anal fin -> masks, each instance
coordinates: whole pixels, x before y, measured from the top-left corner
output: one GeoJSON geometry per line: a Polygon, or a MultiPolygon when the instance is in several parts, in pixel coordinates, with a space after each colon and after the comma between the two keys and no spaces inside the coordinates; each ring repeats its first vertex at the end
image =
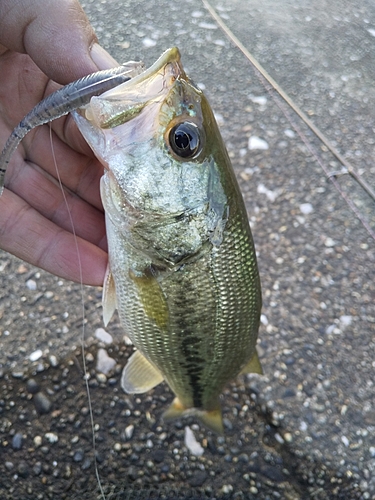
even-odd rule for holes
{"type": "Polygon", "coordinates": [[[251,373],[255,373],[261,375],[263,375],[263,371],[259,358],[257,351],[255,350],[254,354],[250,360],[244,367],[241,371],[240,375],[251,373]]]}
{"type": "Polygon", "coordinates": [[[139,351],[135,351],[129,359],[123,370],[121,380],[121,387],[126,393],[133,394],[138,394],[146,392],[150,390],[163,381],[165,379],[162,375],[139,351]]]}

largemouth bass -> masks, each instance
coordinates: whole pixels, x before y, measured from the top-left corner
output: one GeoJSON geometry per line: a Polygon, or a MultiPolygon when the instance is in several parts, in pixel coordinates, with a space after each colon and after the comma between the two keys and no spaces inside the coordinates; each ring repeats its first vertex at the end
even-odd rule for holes
{"type": "Polygon", "coordinates": [[[106,169],[101,181],[101,196],[105,210],[109,257],[109,265],[103,291],[103,316],[106,325],[117,308],[126,333],[136,348],[124,369],[121,384],[126,393],[144,393],[164,380],[176,395],[175,400],[163,416],[168,419],[188,414],[197,416],[208,427],[220,433],[223,429],[219,397],[225,385],[240,373],[246,371],[262,372],[256,350],[261,304],[261,290],[254,247],[244,203],[212,111],[205,96],[185,74],[178,49],[172,48],[165,52],[152,67],[125,83],[91,100],[90,104],[74,115],[81,132],[106,169]]]}

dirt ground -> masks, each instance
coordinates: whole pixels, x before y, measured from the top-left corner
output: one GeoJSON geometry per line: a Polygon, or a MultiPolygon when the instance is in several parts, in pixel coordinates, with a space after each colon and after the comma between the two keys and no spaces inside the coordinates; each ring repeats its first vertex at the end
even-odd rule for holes
{"type": "MultiPolygon", "coordinates": [[[[199,1],[156,2],[112,0],[108,2],[87,1],[83,4],[104,46],[120,61],[142,59],[149,66],[168,46],[179,46],[187,73],[204,88],[215,111],[244,196],[257,249],[264,301],[259,350],[265,376],[242,376],[227,387],[222,398],[226,438],[216,437],[191,419],[166,424],[159,418],[173,397],[165,384],[140,397],[128,397],[120,388],[120,372],[132,350],[124,341],[124,333],[116,318],[107,329],[113,340],[107,344],[95,336],[101,327],[101,290],[65,282],[1,252],[0,262],[0,497],[6,499],[135,499],[148,498],[189,499],[212,498],[261,499],[375,499],[375,272],[375,243],[331,183],[297,132],[303,133],[329,171],[341,170],[338,162],[291,112],[292,125],[284,114],[287,106],[273,99],[242,54],[232,46],[199,1]],[[116,361],[112,371],[105,377],[95,368],[100,348],[116,361]],[[185,425],[192,429],[204,452],[195,457],[185,444],[185,425]],[[84,313],[84,349],[93,414],[92,426],[81,349],[83,309],[84,313]],[[95,462],[103,491],[99,490],[95,462]]],[[[369,1],[351,2],[249,0],[245,1],[212,1],[233,31],[269,72],[371,185],[375,186],[374,148],[375,4],[369,1]]],[[[375,205],[348,175],[338,181],[375,231],[375,205]]]]}

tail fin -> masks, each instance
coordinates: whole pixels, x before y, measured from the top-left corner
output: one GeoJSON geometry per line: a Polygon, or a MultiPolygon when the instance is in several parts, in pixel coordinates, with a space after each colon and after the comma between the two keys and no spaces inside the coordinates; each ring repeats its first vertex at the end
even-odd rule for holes
{"type": "Polygon", "coordinates": [[[197,409],[198,408],[185,408],[178,398],[176,397],[168,409],[164,412],[163,417],[164,420],[170,420],[187,416],[193,416],[197,418],[208,428],[218,434],[223,435],[224,433],[221,408],[218,402],[218,408],[210,411],[197,409]]]}

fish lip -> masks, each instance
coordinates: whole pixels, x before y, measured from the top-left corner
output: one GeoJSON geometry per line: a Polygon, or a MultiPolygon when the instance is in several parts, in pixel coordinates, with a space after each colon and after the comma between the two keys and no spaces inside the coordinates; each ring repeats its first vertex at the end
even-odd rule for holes
{"type": "Polygon", "coordinates": [[[173,47],[168,49],[161,55],[157,61],[143,72],[122,85],[122,89],[128,89],[132,87],[137,87],[141,83],[145,82],[156,74],[160,72],[164,75],[167,73],[166,67],[168,66],[171,77],[174,80],[181,79],[188,79],[181,65],[181,56],[178,47],[173,47]]]}

